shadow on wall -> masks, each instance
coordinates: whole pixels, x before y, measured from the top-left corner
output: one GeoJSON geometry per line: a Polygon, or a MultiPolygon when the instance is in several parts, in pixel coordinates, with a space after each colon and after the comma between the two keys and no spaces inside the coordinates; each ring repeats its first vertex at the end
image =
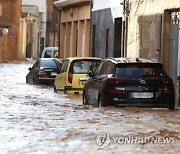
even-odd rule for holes
{"type": "Polygon", "coordinates": [[[160,14],[154,14],[156,15],[145,16],[141,16],[138,18],[139,30],[137,36],[138,34],[139,42],[139,53],[140,57],[145,58],[157,60],[159,61],[160,59],[161,41],[162,22],[162,15],[160,14]]]}
{"type": "Polygon", "coordinates": [[[26,58],[31,58],[32,56],[32,43],[31,42],[27,44],[26,49],[26,58]]]}

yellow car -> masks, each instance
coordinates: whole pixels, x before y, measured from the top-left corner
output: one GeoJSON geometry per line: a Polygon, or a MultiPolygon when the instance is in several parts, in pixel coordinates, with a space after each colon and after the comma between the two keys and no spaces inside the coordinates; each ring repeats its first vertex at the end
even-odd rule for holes
{"type": "Polygon", "coordinates": [[[89,57],[74,57],[70,58],[67,58],[61,61],[62,65],[61,64],[61,69],[59,73],[56,77],[54,84],[54,92],[61,91],[63,91],[68,94],[82,94],[84,85],[84,83],[89,77],[87,73],[91,70],[94,70],[101,61],[102,60],[101,58],[89,57]]]}

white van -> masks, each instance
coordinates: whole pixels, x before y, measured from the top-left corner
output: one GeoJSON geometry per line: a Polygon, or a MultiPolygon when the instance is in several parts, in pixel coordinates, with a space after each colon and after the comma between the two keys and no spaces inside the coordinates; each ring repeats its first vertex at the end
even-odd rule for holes
{"type": "Polygon", "coordinates": [[[43,50],[42,55],[41,53],[41,58],[59,58],[59,48],[57,47],[45,47],[43,50]]]}

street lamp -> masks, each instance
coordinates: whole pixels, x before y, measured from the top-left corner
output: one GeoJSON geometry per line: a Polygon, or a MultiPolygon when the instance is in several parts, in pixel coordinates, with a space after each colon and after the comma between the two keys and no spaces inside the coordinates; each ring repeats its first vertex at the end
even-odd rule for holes
{"type": "Polygon", "coordinates": [[[6,28],[4,28],[1,30],[4,36],[5,35],[8,33],[8,29],[6,28]]]}

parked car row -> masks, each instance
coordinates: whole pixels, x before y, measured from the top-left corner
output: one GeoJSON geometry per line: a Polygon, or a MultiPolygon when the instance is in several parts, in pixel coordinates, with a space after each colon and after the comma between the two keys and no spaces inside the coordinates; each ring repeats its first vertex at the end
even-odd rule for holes
{"type": "Polygon", "coordinates": [[[83,100],[83,105],[91,105],[100,107],[111,106],[111,105],[116,106],[157,107],[175,109],[175,96],[173,80],[168,76],[161,63],[143,59],[115,58],[110,58],[104,59],[92,57],[83,57],[79,58],[68,58],[64,59],[60,62],[54,59],[50,59],[42,58],[36,61],[32,68],[29,69],[30,71],[26,78],[27,83],[33,83],[31,84],[41,83],[49,81],[54,84],[54,92],[63,91],[68,94],[82,94],[83,100]],[[49,62],[49,66],[44,66],[49,62]],[[33,72],[35,77],[30,77],[33,76],[33,72]]]}

